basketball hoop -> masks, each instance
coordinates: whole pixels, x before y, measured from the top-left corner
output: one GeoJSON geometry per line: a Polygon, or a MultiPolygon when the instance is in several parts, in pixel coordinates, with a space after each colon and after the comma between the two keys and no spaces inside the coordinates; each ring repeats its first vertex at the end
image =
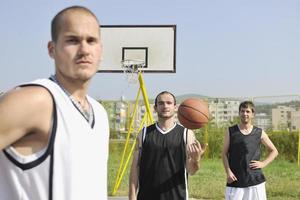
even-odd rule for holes
{"type": "Polygon", "coordinates": [[[128,83],[132,83],[133,84],[137,83],[138,79],[138,74],[141,70],[141,68],[145,67],[145,62],[143,60],[133,59],[128,59],[121,61],[122,67],[127,79],[128,83]]]}

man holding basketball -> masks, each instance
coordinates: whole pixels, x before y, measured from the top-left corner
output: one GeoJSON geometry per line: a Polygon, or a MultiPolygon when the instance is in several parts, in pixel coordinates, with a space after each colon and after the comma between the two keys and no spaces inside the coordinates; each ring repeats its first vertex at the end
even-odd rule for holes
{"type": "Polygon", "coordinates": [[[88,96],[87,93],[90,81],[97,71],[101,60],[102,50],[98,18],[89,9],[79,6],[73,6],[60,11],[53,19],[51,25],[51,32],[52,40],[48,44],[48,50],[50,57],[54,59],[55,67],[55,74],[47,79],[40,79],[30,83],[19,86],[3,95],[0,100],[0,200],[81,200],[85,199],[94,200],[107,200],[107,167],[109,131],[107,114],[103,107],[95,100],[88,96]]]}
{"type": "Polygon", "coordinates": [[[188,200],[187,183],[187,174],[194,175],[199,168],[199,162],[204,151],[201,147],[200,143],[196,140],[193,132],[176,123],[174,119],[176,105],[176,101],[174,95],[167,91],[163,91],[156,96],[154,108],[158,116],[158,122],[149,126],[144,128],[138,136],[136,147],[133,158],[130,175],[129,190],[129,200],[188,200]]]}
{"type": "Polygon", "coordinates": [[[278,154],[277,150],[268,136],[262,129],[252,125],[252,120],[254,117],[255,109],[254,104],[250,101],[246,101],[241,103],[239,107],[240,123],[229,128],[225,135],[222,157],[225,170],[227,177],[227,182],[225,198],[227,200],[266,200],[265,182],[265,178],[262,172],[262,168],[266,167],[269,163],[273,161],[278,154]],[[266,159],[260,162],[260,145],[262,142],[270,152],[266,159]]]}

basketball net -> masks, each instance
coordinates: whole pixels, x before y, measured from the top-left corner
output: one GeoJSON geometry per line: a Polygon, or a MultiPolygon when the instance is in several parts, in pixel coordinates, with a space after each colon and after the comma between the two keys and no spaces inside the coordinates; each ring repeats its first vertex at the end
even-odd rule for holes
{"type": "Polygon", "coordinates": [[[141,69],[145,67],[145,65],[144,61],[136,59],[128,59],[121,61],[122,66],[124,74],[125,74],[127,81],[130,84],[136,84],[138,81],[138,73],[142,71],[141,69]]]}

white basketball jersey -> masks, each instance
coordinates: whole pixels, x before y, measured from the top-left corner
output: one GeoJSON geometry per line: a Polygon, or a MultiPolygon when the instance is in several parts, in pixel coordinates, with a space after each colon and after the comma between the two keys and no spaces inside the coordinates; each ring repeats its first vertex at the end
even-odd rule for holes
{"type": "Polygon", "coordinates": [[[48,79],[41,79],[31,83],[30,85],[40,85],[48,89],[52,95],[54,100],[53,125],[48,145],[46,148],[30,156],[25,156],[21,155],[11,146],[0,152],[0,200],[82,200],[86,199],[91,200],[107,200],[107,164],[108,158],[109,128],[107,114],[104,108],[96,101],[89,97],[87,97],[94,111],[94,123],[92,127],[77,109],[69,98],[61,88],[55,83],[48,79]]]}

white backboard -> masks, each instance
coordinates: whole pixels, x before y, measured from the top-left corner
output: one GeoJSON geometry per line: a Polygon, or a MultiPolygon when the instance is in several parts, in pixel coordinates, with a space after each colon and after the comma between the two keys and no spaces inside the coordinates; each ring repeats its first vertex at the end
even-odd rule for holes
{"type": "Polygon", "coordinates": [[[103,58],[98,72],[115,72],[119,73],[124,72],[120,61],[129,59],[138,60],[144,60],[145,65],[140,71],[155,73],[176,73],[176,25],[101,25],[101,34],[103,46],[103,58]]]}

